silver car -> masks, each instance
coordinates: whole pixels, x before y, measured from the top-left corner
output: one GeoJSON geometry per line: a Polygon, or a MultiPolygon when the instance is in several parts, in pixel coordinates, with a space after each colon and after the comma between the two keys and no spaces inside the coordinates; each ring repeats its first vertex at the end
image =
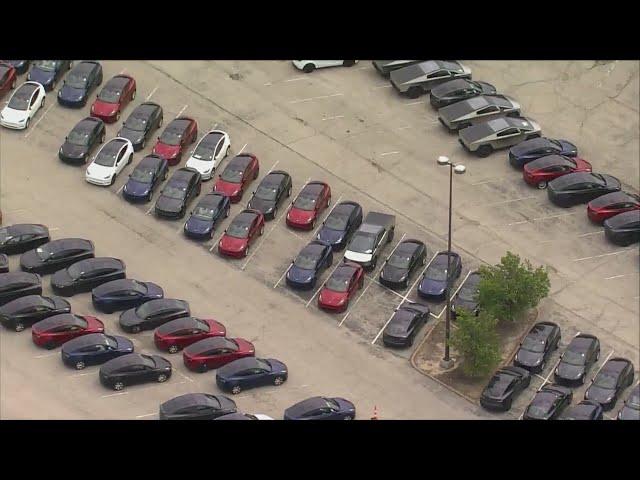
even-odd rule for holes
{"type": "Polygon", "coordinates": [[[470,126],[459,131],[459,142],[464,148],[480,157],[485,157],[489,155],[496,149],[507,148],[520,142],[541,136],[541,128],[539,124],[533,120],[522,117],[502,117],[485,122],[470,126]]]}
{"type": "Polygon", "coordinates": [[[520,104],[511,98],[504,95],[481,95],[449,105],[438,110],[439,121],[447,128],[451,131],[459,130],[480,122],[499,116],[519,116],[520,110],[520,104]]]}
{"type": "Polygon", "coordinates": [[[429,91],[434,87],[447,81],[459,78],[471,78],[471,69],[456,61],[430,60],[405,67],[391,72],[390,77],[391,82],[398,92],[411,98],[416,98],[429,91]]]}
{"type": "Polygon", "coordinates": [[[390,73],[395,70],[409,66],[418,63],[426,61],[424,60],[373,60],[372,63],[373,65],[379,73],[386,77],[388,77],[390,73]]]}

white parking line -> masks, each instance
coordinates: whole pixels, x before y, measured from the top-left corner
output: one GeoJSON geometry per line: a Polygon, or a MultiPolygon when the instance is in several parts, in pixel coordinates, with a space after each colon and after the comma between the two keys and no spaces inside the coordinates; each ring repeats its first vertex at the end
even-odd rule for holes
{"type": "Polygon", "coordinates": [[[392,319],[397,309],[397,307],[385,323],[381,329],[379,331],[371,343],[373,346],[377,340],[383,332],[392,319]]]}
{"type": "Polygon", "coordinates": [[[267,175],[273,171],[274,169],[278,164],[280,160],[277,160],[271,167],[267,173],[267,175]]]}
{"type": "Polygon", "coordinates": [[[593,232],[589,232],[582,234],[578,235],[578,237],[584,237],[594,235],[604,234],[604,230],[598,230],[600,231],[593,232]]]}
{"type": "Polygon", "coordinates": [[[363,70],[371,68],[368,66],[361,66],[363,67],[359,67],[354,70],[363,70]]]}
{"type": "Polygon", "coordinates": [[[117,190],[116,195],[120,194],[120,193],[123,189],[126,184],[126,183],[124,184],[117,190]]]}
{"type": "Polygon", "coordinates": [[[427,269],[432,262],[440,252],[441,251],[437,251],[425,266],[422,272],[417,277],[415,281],[407,291],[407,292],[403,298],[403,302],[407,301],[407,299],[409,295],[413,290],[415,286],[419,283],[427,269]]]}
{"type": "Polygon", "coordinates": [[[548,382],[549,384],[549,379],[553,374],[558,366],[562,359],[562,357],[561,355],[557,362],[554,366],[550,371],[546,378],[545,378],[543,383],[540,388],[541,388],[547,384],[548,382]]]}
{"type": "Polygon", "coordinates": [[[49,232],[60,230],[60,227],[55,227],[47,229],[49,230],[49,232]]]}
{"type": "MultiPolygon", "coordinates": [[[[451,301],[452,301],[456,298],[455,297],[464,284],[464,283],[472,272],[473,271],[469,271],[462,281],[458,286],[454,292],[451,297],[451,301]]],[[[445,305],[437,316],[434,317],[437,319],[439,319],[445,311],[446,309],[446,303],[445,305]]]]}
{"type": "Polygon", "coordinates": [[[637,275],[640,273],[636,272],[635,273],[625,274],[613,276],[603,278],[605,279],[603,280],[610,280],[624,277],[637,275]]]}
{"type": "Polygon", "coordinates": [[[151,214],[152,210],[153,210],[155,205],[152,205],[146,212],[147,215],[151,214]]]}
{"type": "Polygon", "coordinates": [[[599,258],[609,256],[616,255],[631,251],[637,251],[637,249],[635,248],[627,248],[629,249],[625,249],[615,252],[607,253],[588,257],[584,257],[572,260],[575,262],[596,258],[599,258]]]}
{"type": "Polygon", "coordinates": [[[239,154],[241,154],[247,146],[249,144],[245,143],[243,147],[242,147],[238,153],[239,154]]]}
{"type": "Polygon", "coordinates": [[[176,234],[180,234],[180,233],[185,230],[184,229],[186,226],[186,222],[184,222],[183,225],[176,230],[176,234]]]}
{"type": "Polygon", "coordinates": [[[310,78],[306,76],[301,76],[303,77],[297,77],[290,79],[284,81],[285,83],[297,81],[308,79],[310,78]]]}
{"type": "Polygon", "coordinates": [[[537,221],[551,219],[574,215],[584,213],[581,211],[579,212],[572,212],[560,214],[551,215],[533,218],[532,221],[537,221]]]}
{"type": "Polygon", "coordinates": [[[143,418],[147,417],[154,416],[158,415],[157,412],[154,412],[152,413],[141,415],[136,416],[135,418],[143,418]]]}
{"type": "Polygon", "coordinates": [[[404,103],[405,106],[415,105],[425,103],[421,100],[419,101],[417,101],[408,103],[404,103]]]}
{"type": "Polygon", "coordinates": [[[320,96],[316,97],[312,97],[304,99],[290,101],[289,103],[291,104],[295,104],[300,103],[311,101],[318,99],[321,99],[345,95],[342,93],[336,93],[336,94],[320,96]]]}
{"type": "Polygon", "coordinates": [[[51,104],[35,123],[27,133],[26,133],[24,138],[28,138],[28,137],[35,129],[39,123],[46,115],[54,105],[55,104],[51,104]]]}
{"type": "Polygon", "coordinates": [[[181,116],[181,115],[188,107],[188,106],[186,103],[184,106],[179,112],[176,116],[176,118],[181,116]]]}
{"type": "Polygon", "coordinates": [[[34,358],[40,359],[41,358],[45,358],[57,355],[59,355],[59,352],[50,352],[52,353],[43,354],[35,356],[34,358]]]}
{"type": "Polygon", "coordinates": [[[179,370],[175,370],[178,374],[187,380],[193,383],[194,381],[193,379],[188,376],[184,374],[179,370]]]}
{"type": "Polygon", "coordinates": [[[412,126],[410,125],[405,125],[407,126],[398,127],[397,130],[402,130],[412,128],[412,126]]]}
{"type": "Polygon", "coordinates": [[[374,89],[389,88],[393,86],[390,84],[386,84],[384,85],[383,85],[372,87],[372,89],[374,89]]]}
{"type": "MultiPolygon", "coordinates": [[[[320,284],[316,289],[314,293],[307,303],[306,303],[305,307],[308,308],[311,303],[323,286],[323,284],[320,284]]],[[[332,277],[331,276],[339,266],[343,263],[342,261],[342,257],[339,257],[341,258],[337,261],[335,266],[330,273],[328,278],[332,277]]]]}
{"type": "Polygon", "coordinates": [[[390,292],[403,299],[403,295],[390,288],[379,282],[380,281],[374,278],[369,275],[365,275],[366,278],[369,279],[381,287],[390,292]]]}
{"type": "Polygon", "coordinates": [[[472,205],[474,207],[485,207],[498,205],[503,204],[532,199],[536,198],[536,197],[532,195],[530,196],[522,197],[514,199],[484,204],[480,204],[472,205]]]}
{"type": "Polygon", "coordinates": [[[71,378],[76,378],[91,375],[95,375],[95,372],[86,372],[84,373],[78,373],[70,375],[68,376],[71,378]]]}
{"type": "Polygon", "coordinates": [[[330,117],[322,118],[323,121],[327,120],[331,120],[340,118],[344,118],[344,115],[339,115],[330,117]]]}
{"type": "Polygon", "coordinates": [[[470,185],[475,186],[502,181],[505,177],[499,177],[497,178],[477,182],[470,185]]]}
{"type": "Polygon", "coordinates": [[[381,156],[385,156],[395,154],[401,153],[398,151],[392,151],[390,152],[386,152],[379,155],[381,156]]]}
{"type": "Polygon", "coordinates": [[[616,350],[612,350],[605,359],[602,363],[600,367],[594,375],[593,377],[595,378],[600,371],[607,362],[611,356],[612,356],[615,351],[616,350]]]}
{"type": "Polygon", "coordinates": [[[157,91],[158,87],[157,85],[146,98],[146,102],[147,101],[153,96],[153,94],[157,91]]]}
{"type": "Polygon", "coordinates": [[[107,398],[124,395],[126,395],[130,392],[117,392],[119,393],[110,394],[101,396],[101,398],[107,398]]]}
{"type": "Polygon", "coordinates": [[[273,288],[275,289],[278,285],[280,282],[284,277],[288,271],[291,265],[291,263],[290,263],[286,270],[283,273],[276,283],[273,288]]]}

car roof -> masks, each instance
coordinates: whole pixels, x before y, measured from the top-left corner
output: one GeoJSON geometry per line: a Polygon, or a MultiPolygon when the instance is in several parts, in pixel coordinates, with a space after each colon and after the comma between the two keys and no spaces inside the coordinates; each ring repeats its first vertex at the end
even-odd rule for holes
{"type": "Polygon", "coordinates": [[[185,352],[194,354],[198,354],[197,353],[214,349],[220,349],[224,348],[226,349],[237,350],[239,346],[231,338],[225,337],[209,337],[192,344],[185,349],[185,352]]]}
{"type": "Polygon", "coordinates": [[[610,227],[621,227],[633,222],[634,223],[640,221],[640,210],[632,210],[615,215],[605,220],[606,224],[610,227]]]}
{"type": "Polygon", "coordinates": [[[358,269],[357,265],[350,263],[340,263],[331,275],[331,278],[338,279],[350,279],[358,269]]]}
{"type": "Polygon", "coordinates": [[[553,186],[556,188],[560,187],[561,188],[578,183],[600,181],[593,173],[589,172],[575,172],[560,176],[552,181],[553,186]]]}
{"type": "Polygon", "coordinates": [[[198,173],[198,172],[190,168],[183,167],[175,171],[171,177],[168,183],[177,182],[184,183],[189,181],[194,175],[198,173]]]}
{"type": "Polygon", "coordinates": [[[128,83],[133,79],[128,76],[119,74],[111,78],[107,83],[104,88],[110,90],[123,90],[128,83]]]}
{"type": "Polygon", "coordinates": [[[325,183],[321,182],[312,181],[305,185],[299,195],[310,196],[317,196],[321,194],[326,185],[325,183]]]}
{"type": "Polygon", "coordinates": [[[255,219],[258,215],[255,211],[248,210],[244,210],[237,215],[236,215],[232,221],[233,224],[243,226],[248,226],[252,224],[255,219]]]}
{"type": "Polygon", "coordinates": [[[189,305],[185,300],[170,298],[161,298],[159,299],[154,299],[144,303],[136,308],[144,307],[153,311],[158,311],[168,309],[182,309],[189,310],[189,305]]]}
{"type": "Polygon", "coordinates": [[[39,84],[35,82],[29,81],[28,81],[19,86],[14,93],[14,95],[18,94],[18,92],[19,92],[21,96],[30,98],[34,91],[38,90],[39,86],[39,84]]]}
{"type": "Polygon", "coordinates": [[[218,373],[225,376],[232,376],[240,372],[248,369],[257,368],[261,366],[258,361],[257,357],[245,357],[240,359],[233,361],[223,366],[217,370],[218,373]]]}
{"type": "Polygon", "coordinates": [[[241,154],[234,157],[227,165],[225,169],[234,170],[243,170],[251,163],[253,159],[251,155],[241,154]]]}
{"type": "Polygon", "coordinates": [[[124,269],[125,265],[123,261],[119,259],[112,257],[96,257],[82,260],[71,265],[82,269],[91,270],[106,268],[120,269],[124,269]]]}
{"type": "Polygon", "coordinates": [[[72,350],[83,348],[87,346],[94,345],[108,345],[108,341],[111,337],[103,333],[90,333],[92,334],[82,335],[71,340],[70,340],[64,344],[63,349],[67,351],[72,350]]]}
{"type": "Polygon", "coordinates": [[[455,252],[449,252],[443,251],[437,253],[435,258],[433,259],[432,264],[438,264],[438,265],[442,264],[446,265],[448,262],[446,257],[451,256],[452,260],[455,258],[459,258],[459,255],[455,252]]]}
{"type": "Polygon", "coordinates": [[[160,164],[164,162],[164,158],[159,155],[154,154],[147,155],[140,161],[136,167],[153,168],[153,169],[157,168],[160,164]]]}
{"type": "Polygon", "coordinates": [[[400,243],[394,250],[392,255],[398,254],[402,254],[404,255],[409,254],[413,254],[419,247],[423,243],[418,240],[414,240],[408,239],[410,240],[405,240],[400,243]]]}
{"type": "Polygon", "coordinates": [[[161,108],[159,105],[153,102],[146,102],[137,106],[134,110],[130,115],[132,117],[147,117],[153,113],[157,109],[161,108]]]}
{"type": "Polygon", "coordinates": [[[116,154],[128,143],[126,139],[118,137],[111,139],[102,147],[100,151],[111,155],[116,154]]]}
{"type": "MultiPolygon", "coordinates": [[[[129,354],[123,355],[110,360],[101,366],[100,370],[103,371],[110,372],[126,366],[132,365],[136,365],[144,363],[144,359],[143,354],[133,352],[129,354]]],[[[152,355],[148,355],[148,357],[153,357],[152,355]]]]}
{"type": "Polygon", "coordinates": [[[299,255],[305,254],[306,255],[320,256],[327,248],[327,245],[323,243],[313,241],[308,244],[300,251],[299,255]]]}
{"type": "Polygon", "coordinates": [[[180,330],[193,328],[200,327],[203,321],[195,317],[189,316],[187,317],[183,317],[173,320],[158,327],[157,332],[160,334],[169,334],[180,330]]]}
{"type": "Polygon", "coordinates": [[[618,203],[625,202],[630,202],[639,203],[640,199],[634,194],[629,193],[624,191],[615,191],[598,197],[589,203],[594,207],[601,207],[618,203]]]}
{"type": "Polygon", "coordinates": [[[261,184],[265,185],[274,186],[280,185],[283,179],[290,176],[287,171],[276,170],[278,171],[273,171],[269,173],[265,176],[261,182],[261,184]]]}
{"type": "Polygon", "coordinates": [[[117,280],[110,281],[95,287],[94,292],[100,295],[108,293],[108,292],[125,290],[132,289],[135,284],[143,284],[145,283],[134,279],[119,279],[117,280]]]}
{"type": "Polygon", "coordinates": [[[0,231],[6,229],[7,233],[14,235],[20,235],[34,233],[39,233],[44,235],[48,234],[48,229],[46,226],[39,224],[15,224],[0,228],[0,231]]]}
{"type": "Polygon", "coordinates": [[[45,331],[59,326],[64,325],[85,326],[86,320],[80,316],[72,313],[64,313],[45,318],[37,324],[41,330],[45,331]]]}
{"type": "Polygon", "coordinates": [[[620,373],[623,369],[632,364],[629,360],[621,357],[615,357],[610,359],[605,363],[601,369],[603,371],[614,373],[620,373]]]}
{"type": "Polygon", "coordinates": [[[9,272],[0,274],[0,285],[4,286],[6,285],[18,283],[31,283],[38,284],[41,282],[40,277],[36,274],[31,273],[27,272],[9,272]]]}
{"type": "Polygon", "coordinates": [[[224,136],[223,132],[215,131],[210,131],[203,136],[199,143],[199,144],[206,145],[211,147],[215,147],[224,136]]]}
{"type": "Polygon", "coordinates": [[[517,146],[522,148],[526,147],[528,151],[533,151],[550,146],[550,145],[557,146],[549,138],[545,137],[537,137],[537,138],[526,140],[517,145],[517,146]]]}
{"type": "Polygon", "coordinates": [[[326,406],[326,398],[318,396],[316,397],[312,397],[302,401],[291,407],[289,407],[298,413],[302,413],[310,411],[326,406]]]}
{"type": "Polygon", "coordinates": [[[89,133],[95,129],[96,125],[101,123],[101,120],[94,117],[86,117],[78,122],[73,128],[73,132],[74,131],[85,133],[89,133]]]}
{"type": "Polygon", "coordinates": [[[593,343],[597,341],[596,337],[588,334],[579,334],[573,338],[567,347],[567,350],[580,353],[585,353],[590,347],[593,343]]]}
{"type": "Polygon", "coordinates": [[[223,194],[217,192],[213,192],[205,195],[198,201],[197,206],[212,207],[217,207],[223,201],[225,197],[223,194]]]}
{"type": "Polygon", "coordinates": [[[531,337],[538,338],[543,337],[545,338],[558,326],[550,322],[537,322],[531,329],[527,335],[527,337],[531,337]]]}
{"type": "Polygon", "coordinates": [[[166,130],[169,131],[182,132],[187,129],[190,124],[194,122],[194,120],[188,117],[179,117],[174,119],[167,125],[166,130]]]}
{"type": "Polygon", "coordinates": [[[98,64],[96,62],[92,61],[82,61],[77,63],[74,67],[72,71],[79,73],[87,74],[91,72],[94,68],[96,68],[98,64]]]}
{"type": "Polygon", "coordinates": [[[82,249],[93,250],[94,246],[92,241],[80,238],[63,238],[61,239],[52,240],[42,245],[41,248],[45,248],[49,251],[60,251],[68,249],[82,249]]]}
{"type": "Polygon", "coordinates": [[[553,166],[575,166],[575,161],[568,157],[562,155],[555,154],[551,155],[547,155],[534,160],[527,165],[532,170],[545,168],[553,166]]]}
{"type": "Polygon", "coordinates": [[[0,313],[11,314],[15,312],[19,311],[26,307],[38,305],[48,304],[49,300],[49,297],[45,297],[41,295],[27,295],[13,300],[1,306],[0,307],[0,313]]]}
{"type": "Polygon", "coordinates": [[[203,393],[189,393],[170,399],[162,404],[162,409],[166,411],[175,411],[193,406],[202,405],[207,405],[216,408],[220,408],[221,404],[215,395],[203,393]]]}

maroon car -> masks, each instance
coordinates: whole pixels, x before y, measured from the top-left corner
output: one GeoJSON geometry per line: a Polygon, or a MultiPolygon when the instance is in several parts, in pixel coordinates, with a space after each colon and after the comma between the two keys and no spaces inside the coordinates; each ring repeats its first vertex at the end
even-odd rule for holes
{"type": "Polygon", "coordinates": [[[211,337],[199,341],[186,348],[183,352],[183,359],[186,367],[193,371],[200,372],[218,368],[228,363],[241,358],[255,356],[255,349],[253,344],[248,341],[241,338],[211,337]]]}
{"type": "Polygon", "coordinates": [[[200,340],[211,337],[224,337],[226,334],[226,329],[224,325],[212,319],[201,319],[193,317],[183,317],[171,321],[159,327],[154,334],[154,341],[157,348],[170,353],[175,353],[184,348],[200,340]]]}
{"type": "Polygon", "coordinates": [[[259,165],[258,158],[253,154],[247,153],[243,153],[233,158],[227,165],[214,186],[214,192],[218,192],[229,197],[232,203],[236,203],[240,201],[247,186],[259,176],[259,165]]]}
{"type": "Polygon", "coordinates": [[[587,208],[588,218],[595,223],[602,224],[606,219],[625,212],[636,210],[640,210],[640,196],[622,191],[618,191],[603,195],[589,202],[587,208]]]}
{"type": "Polygon", "coordinates": [[[198,126],[196,120],[187,116],[182,116],[174,119],[166,126],[153,149],[152,153],[165,158],[170,166],[176,165],[181,161],[182,153],[187,146],[195,142],[197,138],[198,126]]]}
{"type": "Polygon", "coordinates": [[[84,335],[94,333],[104,333],[104,325],[102,321],[95,317],[78,315],[70,313],[66,313],[49,317],[34,324],[32,328],[32,341],[38,346],[49,349],[53,349],[74,338],[84,335]]]}
{"type": "Polygon", "coordinates": [[[320,181],[309,181],[303,188],[294,201],[287,214],[286,219],[286,224],[292,228],[308,230],[312,230],[315,226],[316,222],[322,211],[330,205],[331,199],[331,191],[330,187],[327,183],[320,181]]]}
{"type": "Polygon", "coordinates": [[[15,88],[17,75],[16,70],[11,64],[4,62],[0,62],[0,99],[11,90],[15,88]]]}
{"type": "Polygon", "coordinates": [[[107,82],[98,95],[91,107],[91,116],[99,118],[106,123],[112,123],[117,122],[120,118],[121,113],[130,102],[135,99],[136,93],[136,83],[132,76],[120,74],[113,77],[107,82]]]}
{"type": "Polygon", "coordinates": [[[264,216],[260,211],[249,209],[245,209],[238,214],[233,220],[222,236],[218,244],[218,250],[220,254],[224,256],[237,258],[246,257],[249,253],[250,245],[260,236],[264,233],[264,216]]]}
{"type": "Polygon", "coordinates": [[[523,178],[526,183],[537,188],[542,189],[546,188],[548,183],[552,180],[566,174],[578,172],[591,172],[592,168],[591,164],[583,159],[578,157],[571,157],[560,155],[549,155],[537,159],[524,165],[523,172],[523,178]]]}

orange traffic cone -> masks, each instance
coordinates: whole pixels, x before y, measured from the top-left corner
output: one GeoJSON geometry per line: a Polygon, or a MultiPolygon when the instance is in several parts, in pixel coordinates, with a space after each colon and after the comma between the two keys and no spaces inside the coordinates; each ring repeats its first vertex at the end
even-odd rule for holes
{"type": "Polygon", "coordinates": [[[377,410],[377,406],[374,406],[374,410],[373,415],[371,418],[371,420],[379,420],[377,410]]]}

